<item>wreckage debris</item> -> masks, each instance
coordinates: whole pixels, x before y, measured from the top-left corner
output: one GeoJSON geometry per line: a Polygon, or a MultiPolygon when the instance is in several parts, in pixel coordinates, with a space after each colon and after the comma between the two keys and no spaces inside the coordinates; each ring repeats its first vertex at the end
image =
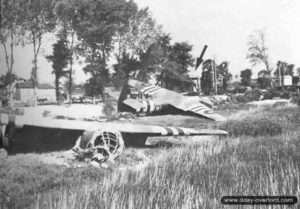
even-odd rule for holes
{"type": "Polygon", "coordinates": [[[195,99],[181,94],[174,91],[170,90],[157,86],[145,83],[134,79],[130,79],[127,84],[123,87],[122,91],[118,100],[118,111],[123,112],[130,112],[139,116],[162,115],[173,114],[177,114],[190,115],[198,117],[202,117],[216,121],[221,122],[226,120],[226,118],[214,112],[210,107],[212,105],[207,105],[207,102],[202,102],[200,98],[195,99]]]}
{"type": "Polygon", "coordinates": [[[34,152],[61,150],[65,149],[69,150],[73,146],[71,151],[72,157],[79,161],[87,162],[94,166],[101,167],[108,167],[107,163],[113,163],[116,158],[121,155],[125,148],[125,144],[129,145],[140,146],[144,146],[148,137],[189,136],[204,136],[209,135],[226,136],[227,132],[222,130],[200,129],[196,129],[180,127],[172,127],[135,124],[131,122],[103,122],[93,121],[75,120],[57,119],[49,117],[45,117],[41,114],[36,116],[35,120],[32,120],[32,115],[27,113],[21,116],[16,115],[0,114],[0,124],[2,132],[1,142],[9,142],[3,144],[10,154],[21,152],[36,151],[34,152]]]}
{"type": "Polygon", "coordinates": [[[99,131],[85,131],[82,136],[79,137],[75,145],[72,149],[74,153],[75,158],[81,161],[87,161],[91,163],[91,165],[96,166],[106,167],[106,162],[114,163],[114,159],[121,155],[125,147],[124,142],[122,136],[120,132],[116,130],[109,130],[103,131],[97,130],[99,131]]]}

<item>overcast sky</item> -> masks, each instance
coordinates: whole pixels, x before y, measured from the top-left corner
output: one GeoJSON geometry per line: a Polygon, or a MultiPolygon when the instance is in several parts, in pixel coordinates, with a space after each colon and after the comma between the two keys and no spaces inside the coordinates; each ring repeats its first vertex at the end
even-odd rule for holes
{"type": "MultiPolygon", "coordinates": [[[[300,67],[300,0],[185,0],[135,0],[140,7],[149,6],[152,15],[161,26],[162,24],[164,33],[170,33],[173,40],[177,42],[187,41],[194,46],[192,53],[195,57],[199,55],[204,45],[207,44],[208,48],[204,58],[214,58],[218,62],[225,61],[229,61],[230,72],[235,75],[245,68],[253,68],[255,74],[264,67],[252,67],[246,59],[247,47],[247,43],[249,35],[253,34],[255,30],[265,28],[267,44],[269,48],[272,65],[274,68],[277,61],[281,60],[296,64],[296,67],[300,67]]],[[[15,72],[19,75],[29,79],[32,63],[32,51],[31,47],[17,48],[15,55],[15,72]]],[[[51,64],[46,61],[43,56],[51,53],[51,39],[43,44],[43,49],[39,61],[39,77],[41,82],[53,82],[53,75],[50,75],[51,70],[51,64]]],[[[86,78],[82,72],[82,66],[77,66],[75,75],[77,83],[83,82],[86,78]]],[[[0,57],[1,74],[6,70],[3,49],[1,46],[0,57]]]]}

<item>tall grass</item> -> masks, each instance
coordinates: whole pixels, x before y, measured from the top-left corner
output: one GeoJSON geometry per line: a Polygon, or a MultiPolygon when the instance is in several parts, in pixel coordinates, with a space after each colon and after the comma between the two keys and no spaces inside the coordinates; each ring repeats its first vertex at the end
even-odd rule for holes
{"type": "Polygon", "coordinates": [[[292,131],[296,129],[300,124],[300,111],[294,107],[288,108],[277,108],[266,110],[261,110],[259,109],[247,111],[244,110],[237,113],[230,117],[228,121],[220,125],[219,128],[227,130],[230,136],[235,136],[235,137],[243,135],[250,136],[261,136],[270,135],[272,136],[280,134],[284,132],[292,131]]]}
{"type": "Polygon", "coordinates": [[[282,137],[273,138],[268,136],[265,140],[248,137],[243,140],[249,143],[242,143],[237,146],[226,145],[226,143],[214,144],[214,146],[225,146],[219,153],[207,153],[205,145],[197,146],[185,146],[171,150],[167,153],[166,157],[158,162],[154,162],[150,165],[142,172],[129,171],[125,172],[116,172],[111,176],[105,178],[98,182],[90,181],[86,184],[80,185],[76,188],[71,188],[63,187],[61,191],[57,193],[50,192],[42,195],[37,203],[38,208],[44,207],[49,208],[225,208],[220,202],[220,198],[225,195],[296,195],[300,197],[299,147],[295,148],[299,141],[298,139],[293,139],[287,144],[282,137]]]}

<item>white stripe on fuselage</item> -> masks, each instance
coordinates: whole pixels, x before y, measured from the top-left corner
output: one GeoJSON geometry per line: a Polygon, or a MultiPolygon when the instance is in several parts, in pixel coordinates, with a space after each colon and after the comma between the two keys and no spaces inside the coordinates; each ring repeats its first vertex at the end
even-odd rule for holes
{"type": "Polygon", "coordinates": [[[168,133],[167,129],[164,128],[164,127],[160,127],[162,128],[161,134],[164,136],[168,135],[168,133]]]}
{"type": "Polygon", "coordinates": [[[142,93],[145,93],[146,90],[147,92],[147,90],[155,88],[157,86],[149,86],[147,87],[146,87],[142,89],[141,90],[142,93]]]}
{"type": "Polygon", "coordinates": [[[150,94],[155,91],[161,88],[155,86],[155,87],[152,88],[144,91],[144,93],[145,95],[150,94]]]}
{"type": "Polygon", "coordinates": [[[174,136],[175,135],[179,135],[179,133],[177,129],[173,127],[167,127],[172,130],[174,136]]]}
{"type": "Polygon", "coordinates": [[[158,92],[163,91],[165,90],[161,88],[158,89],[154,89],[156,90],[146,93],[149,95],[157,94],[158,92]]]}

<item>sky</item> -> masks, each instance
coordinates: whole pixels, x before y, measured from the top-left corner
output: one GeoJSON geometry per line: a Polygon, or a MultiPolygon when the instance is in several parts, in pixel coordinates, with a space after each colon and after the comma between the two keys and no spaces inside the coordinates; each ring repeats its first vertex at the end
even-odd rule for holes
{"type": "MultiPolygon", "coordinates": [[[[280,60],[295,64],[297,68],[300,67],[300,0],[184,0],[135,0],[139,7],[149,7],[152,16],[162,27],[164,32],[171,35],[173,42],[181,42],[186,41],[193,46],[192,54],[195,57],[199,56],[204,45],[209,45],[203,59],[213,58],[219,63],[223,61],[229,61],[229,71],[234,75],[239,75],[241,70],[248,68],[253,69],[253,77],[256,77],[258,71],[262,70],[264,66],[259,66],[253,67],[246,58],[247,50],[247,44],[250,35],[254,34],[256,30],[264,29],[266,32],[266,44],[269,49],[271,61],[271,67],[275,68],[276,62],[280,60]]],[[[18,47],[15,51],[15,65],[14,70],[16,74],[25,78],[29,78],[33,60],[32,45],[24,47],[18,47]]],[[[45,56],[51,54],[51,45],[55,39],[49,34],[44,40],[39,58],[39,70],[38,74],[40,82],[48,82],[53,83],[54,77],[51,73],[51,63],[47,62],[45,56]]],[[[87,77],[82,71],[83,65],[76,64],[75,73],[75,82],[80,83],[85,81],[87,77]]],[[[0,74],[6,73],[6,70],[3,47],[0,47],[0,74]]]]}

